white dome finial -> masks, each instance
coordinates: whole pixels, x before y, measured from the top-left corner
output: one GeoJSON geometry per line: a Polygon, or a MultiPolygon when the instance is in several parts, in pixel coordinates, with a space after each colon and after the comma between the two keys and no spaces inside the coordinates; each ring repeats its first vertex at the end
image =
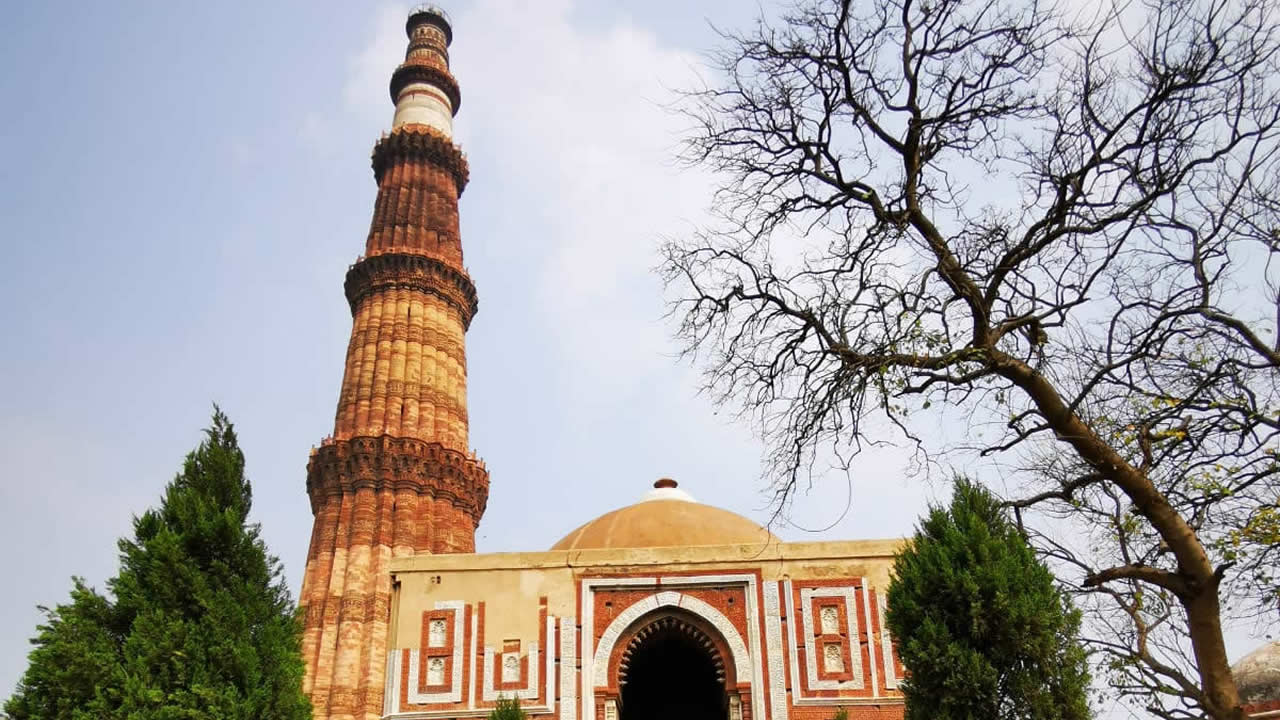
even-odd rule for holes
{"type": "Polygon", "coordinates": [[[697,503],[697,501],[688,493],[678,488],[678,483],[671,478],[663,477],[654,482],[653,489],[646,493],[641,501],[666,500],[674,500],[697,503]]]}

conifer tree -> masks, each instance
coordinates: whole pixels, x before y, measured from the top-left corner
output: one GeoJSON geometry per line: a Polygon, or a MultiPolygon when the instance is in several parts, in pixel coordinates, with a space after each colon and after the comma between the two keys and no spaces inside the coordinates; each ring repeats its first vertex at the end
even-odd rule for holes
{"type": "Polygon", "coordinates": [[[487,720],[524,720],[528,717],[526,713],[521,707],[518,697],[507,697],[500,694],[494,707],[487,716],[487,720]]]}
{"type": "Polygon", "coordinates": [[[70,602],[52,609],[41,607],[48,619],[46,623],[39,626],[28,668],[12,698],[4,706],[5,714],[13,720],[85,720],[114,717],[113,709],[118,706],[118,686],[119,652],[125,632],[121,632],[119,617],[108,600],[84,584],[80,578],[74,578],[70,602]]]}
{"type": "Polygon", "coordinates": [[[887,623],[909,677],[903,684],[907,720],[1080,720],[1090,717],[1087,699],[1089,680],[1085,653],[1077,639],[1080,615],[1056,586],[1053,577],[1006,516],[999,501],[982,488],[962,479],[957,483],[950,508],[932,507],[909,544],[896,558],[894,577],[888,591],[887,623]]]}
{"type": "Polygon", "coordinates": [[[39,628],[27,671],[5,709],[15,720],[82,720],[108,718],[136,720],[295,720],[310,717],[310,706],[301,689],[300,625],[277,559],[268,554],[257,525],[247,523],[252,493],[232,424],[217,408],[202,444],[186,458],[183,469],[167,487],[160,506],[135,517],[133,538],[120,540],[121,568],[109,584],[111,599],[98,594],[77,580],[71,602],[48,612],[48,622],[39,628]]]}

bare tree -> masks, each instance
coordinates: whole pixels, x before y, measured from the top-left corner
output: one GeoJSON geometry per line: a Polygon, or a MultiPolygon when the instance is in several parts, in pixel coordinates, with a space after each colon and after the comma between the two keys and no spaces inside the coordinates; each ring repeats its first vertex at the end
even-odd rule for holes
{"type": "Polygon", "coordinates": [[[822,456],[846,458],[871,441],[863,420],[882,417],[918,447],[1007,459],[1027,480],[1008,501],[1029,519],[1029,531],[1084,594],[1104,630],[1092,642],[1107,657],[1113,685],[1161,717],[1242,718],[1223,639],[1223,617],[1276,611],[1280,551],[1280,394],[1280,294],[1280,34],[1274,0],[1151,0],[1107,7],[1092,17],[1062,17],[1031,0],[809,0],[774,25],[763,21],[750,33],[730,35],[717,60],[724,77],[686,96],[694,123],[687,158],[719,172],[718,221],[666,247],[664,266],[683,340],[705,363],[708,387],[718,399],[754,410],[772,447],[771,470],[780,506],[822,456]],[[999,431],[945,447],[919,423],[962,413],[999,431]]]}

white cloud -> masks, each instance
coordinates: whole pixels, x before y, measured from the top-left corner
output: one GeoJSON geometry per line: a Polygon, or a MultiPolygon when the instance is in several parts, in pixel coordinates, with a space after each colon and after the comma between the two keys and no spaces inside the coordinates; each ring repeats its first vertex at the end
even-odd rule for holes
{"type": "MultiPolygon", "coordinates": [[[[705,217],[712,181],[706,174],[674,167],[674,154],[684,120],[668,111],[673,89],[691,84],[702,61],[694,51],[673,47],[621,15],[588,28],[579,23],[569,0],[533,3],[481,0],[453,12],[455,35],[450,61],[462,87],[463,103],[454,132],[472,160],[474,180],[462,207],[464,240],[480,286],[483,312],[509,313],[518,305],[538,340],[504,368],[520,379],[487,377],[471,385],[473,410],[495,391],[513,399],[538,394],[525,405],[493,403],[507,413],[536,406],[540,434],[562,445],[540,465],[529,457],[521,467],[501,466],[503,455],[524,441],[506,424],[489,424],[492,436],[476,450],[495,461],[493,499],[481,532],[502,533],[505,523],[528,525],[530,516],[565,530],[586,519],[557,503],[561,499],[525,489],[559,482],[576,493],[594,493],[592,502],[631,503],[657,474],[675,473],[699,499],[747,512],[764,507],[767,497],[758,493],[758,445],[746,424],[733,424],[696,393],[696,372],[676,362],[659,279],[654,272],[660,238],[680,234],[705,217]],[[607,468],[603,477],[586,476],[592,466],[607,468]],[[537,376],[530,368],[550,368],[551,377],[537,376]]],[[[385,79],[404,54],[403,7],[386,5],[376,10],[368,41],[352,59],[344,93],[347,110],[383,130],[391,119],[385,79]]],[[[885,535],[909,528],[907,510],[899,530],[872,506],[916,506],[902,501],[901,462],[890,452],[868,457],[855,478],[855,509],[849,520],[826,536],[885,535]],[[851,523],[875,516],[875,528],[852,531],[851,523]]],[[[830,507],[844,504],[846,486],[835,476],[797,506],[796,517],[805,525],[827,525],[837,514],[830,507]]],[[[473,363],[499,350],[474,330],[469,342],[473,363]]],[[[494,421],[483,413],[472,412],[473,430],[494,421]]],[[[770,516],[763,511],[750,513],[760,521],[770,516]]]]}
{"type": "Polygon", "coordinates": [[[459,27],[483,28],[483,32],[468,32],[455,46],[456,67],[465,68],[464,92],[466,115],[459,124],[460,135],[483,135],[487,152],[511,159],[508,181],[531,192],[522,202],[542,207],[551,219],[549,237],[540,238],[545,250],[538,299],[548,323],[565,329],[563,352],[591,370],[591,348],[613,347],[605,373],[620,377],[619,356],[641,365],[662,359],[654,349],[665,344],[665,333],[657,320],[662,310],[656,277],[652,274],[658,237],[678,231],[680,218],[696,217],[704,205],[706,180],[691,173],[677,173],[669,166],[677,122],[662,106],[670,100],[665,84],[680,85],[698,60],[689,52],[664,46],[652,34],[620,22],[594,32],[573,26],[569,2],[514,4],[489,0],[473,4],[457,23],[459,27]],[[562,327],[569,316],[580,331],[562,327]],[[637,286],[653,291],[637,296],[637,286]]]}
{"type": "Polygon", "coordinates": [[[391,71],[403,60],[406,46],[405,25],[407,4],[380,4],[375,10],[371,23],[372,31],[369,40],[361,50],[348,61],[348,73],[343,92],[343,98],[346,109],[372,124],[385,123],[390,119],[389,99],[387,87],[391,71]]]}

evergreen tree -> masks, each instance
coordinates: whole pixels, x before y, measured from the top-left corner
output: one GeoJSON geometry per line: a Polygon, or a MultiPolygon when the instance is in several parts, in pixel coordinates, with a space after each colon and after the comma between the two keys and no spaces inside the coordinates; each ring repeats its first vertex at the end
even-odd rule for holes
{"type": "Polygon", "coordinates": [[[121,569],[109,583],[113,600],[96,593],[77,580],[71,602],[47,613],[50,620],[39,628],[27,672],[5,709],[15,720],[82,720],[108,718],[136,720],[292,720],[310,717],[310,706],[301,689],[300,625],[277,559],[268,554],[258,526],[247,523],[252,498],[233,426],[217,408],[205,439],[186,459],[182,472],[167,486],[161,505],[134,519],[134,538],[120,540],[121,569]]]}
{"type": "Polygon", "coordinates": [[[112,717],[111,710],[118,705],[117,678],[123,636],[116,613],[108,600],[84,584],[80,578],[73,578],[74,585],[69,603],[50,609],[42,607],[48,619],[39,628],[29,660],[29,666],[14,695],[4,706],[5,713],[13,720],[87,720],[112,717]]]}
{"type": "Polygon", "coordinates": [[[903,685],[907,720],[1079,720],[1090,717],[1087,699],[1089,680],[1085,652],[1076,640],[1081,616],[1054,583],[1054,579],[1004,513],[999,501],[985,490],[961,478],[949,508],[932,507],[909,545],[896,557],[895,576],[889,587],[887,622],[909,676],[903,685]]]}
{"type": "Polygon", "coordinates": [[[494,707],[487,716],[487,720],[525,720],[528,716],[520,706],[519,698],[516,697],[508,698],[504,696],[499,696],[494,707]]]}

